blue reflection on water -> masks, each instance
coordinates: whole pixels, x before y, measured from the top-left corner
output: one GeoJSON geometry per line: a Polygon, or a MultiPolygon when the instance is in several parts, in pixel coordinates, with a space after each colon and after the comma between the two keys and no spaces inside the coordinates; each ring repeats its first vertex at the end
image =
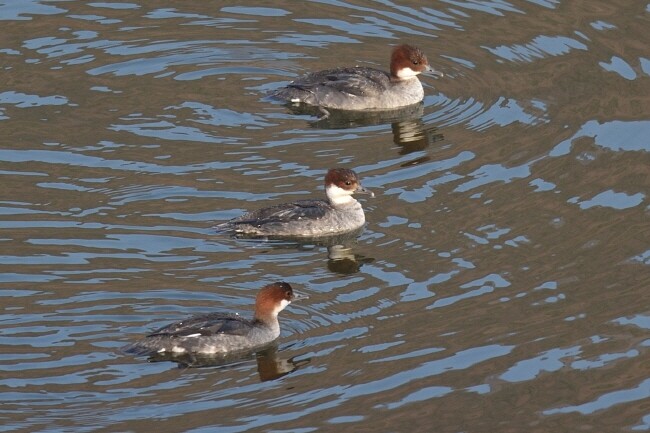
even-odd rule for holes
{"type": "Polygon", "coordinates": [[[13,105],[20,108],[27,108],[41,106],[52,106],[65,105],[69,103],[69,101],[66,97],[58,95],[46,96],[33,95],[14,91],[6,91],[1,93],[0,94],[0,104],[4,104],[13,105]]]}
{"type": "Polygon", "coordinates": [[[51,4],[43,4],[43,2],[39,0],[27,0],[11,1],[0,3],[0,20],[33,20],[29,15],[53,15],[66,12],[66,10],[55,6],[51,4]]]}
{"type": "Polygon", "coordinates": [[[518,362],[499,377],[507,382],[516,382],[529,381],[537,377],[544,372],[555,372],[565,367],[565,363],[562,359],[576,357],[582,352],[581,346],[575,346],[567,348],[556,348],[542,352],[539,356],[518,362]]]}
{"type": "Polygon", "coordinates": [[[541,412],[545,415],[551,415],[575,412],[585,415],[592,414],[598,411],[609,409],[615,406],[625,403],[644,400],[650,397],[650,379],[646,379],[637,386],[633,388],[626,389],[603,394],[593,401],[573,406],[566,406],[553,409],[548,409],[541,412]]]}
{"type": "Polygon", "coordinates": [[[233,6],[229,7],[225,7],[221,8],[221,12],[237,14],[260,16],[273,17],[279,17],[289,15],[292,13],[288,11],[280,8],[259,7],[239,6],[233,6]]]}
{"type": "Polygon", "coordinates": [[[625,121],[615,120],[602,123],[596,120],[589,120],[581,126],[581,127],[572,137],[557,144],[549,154],[550,156],[554,157],[566,155],[570,152],[573,142],[577,139],[583,137],[588,137],[593,138],[595,144],[613,151],[643,151],[650,152],[650,121],[646,120],[632,121],[625,121]]]}
{"type": "Polygon", "coordinates": [[[580,50],[585,51],[588,49],[586,45],[572,38],[564,36],[549,36],[541,35],[534,38],[529,44],[517,44],[510,46],[503,45],[494,48],[486,47],[482,47],[496,56],[503,59],[514,62],[518,61],[529,62],[535,59],[539,59],[551,56],[556,56],[568,54],[573,50],[580,50]]]}
{"type": "Polygon", "coordinates": [[[605,70],[610,72],[614,72],[624,78],[628,80],[633,80],[637,78],[637,75],[633,68],[626,61],[621,58],[613,55],[609,63],[603,62],[599,62],[599,65],[605,70]]]}
{"type": "Polygon", "coordinates": [[[252,164],[265,164],[270,161],[252,161],[222,162],[214,161],[205,163],[179,166],[171,166],[161,165],[139,161],[130,161],[115,159],[116,160],[84,155],[79,153],[63,151],[37,150],[16,150],[0,149],[0,161],[13,162],[26,162],[31,161],[74,166],[93,167],[99,167],[113,169],[119,171],[123,170],[132,171],[158,173],[180,174],[184,173],[208,170],[229,169],[236,167],[248,166],[252,164]]]}
{"type": "Polygon", "coordinates": [[[582,201],[579,205],[581,209],[589,209],[593,207],[605,207],[620,210],[631,208],[640,205],[645,200],[645,194],[641,193],[629,194],[621,192],[616,192],[610,189],[611,190],[604,191],[600,193],[588,200],[582,201]]]}
{"type": "Polygon", "coordinates": [[[92,2],[87,4],[88,6],[118,10],[123,10],[138,9],[141,7],[135,3],[121,2],[119,3],[115,2],[92,2]]]}

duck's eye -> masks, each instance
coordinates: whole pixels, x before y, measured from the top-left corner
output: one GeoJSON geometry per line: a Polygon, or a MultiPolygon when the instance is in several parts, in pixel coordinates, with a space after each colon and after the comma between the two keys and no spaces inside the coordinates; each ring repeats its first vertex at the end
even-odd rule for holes
{"type": "Polygon", "coordinates": [[[352,185],[351,184],[351,181],[345,181],[345,185],[348,186],[352,185]]]}
{"type": "Polygon", "coordinates": [[[415,65],[418,65],[419,63],[419,61],[418,60],[414,60],[411,62],[415,65]]]}

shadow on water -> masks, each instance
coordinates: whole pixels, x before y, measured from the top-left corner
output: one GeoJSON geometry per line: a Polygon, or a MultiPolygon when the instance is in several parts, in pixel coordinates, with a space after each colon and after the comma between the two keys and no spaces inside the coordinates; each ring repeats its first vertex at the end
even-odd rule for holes
{"type": "Polygon", "coordinates": [[[147,358],[147,362],[176,362],[179,369],[196,368],[212,368],[217,367],[225,369],[232,368],[248,363],[252,360],[255,359],[260,380],[261,382],[274,380],[289,374],[310,363],[311,358],[296,360],[297,356],[287,358],[283,358],[279,355],[277,344],[273,343],[271,345],[258,350],[223,354],[208,354],[186,353],[181,354],[165,353],[160,353],[152,355],[147,358]]]}
{"type": "Polygon", "coordinates": [[[410,120],[421,119],[424,114],[424,107],[423,103],[419,103],[396,109],[388,110],[364,111],[340,110],[327,108],[327,115],[322,108],[303,104],[285,104],[285,106],[292,114],[314,116],[318,119],[309,122],[309,125],[314,128],[325,129],[344,129],[377,125],[410,120]]]}
{"type": "MultiPolygon", "coordinates": [[[[393,135],[393,140],[396,145],[400,146],[400,155],[406,155],[414,152],[421,151],[434,144],[444,140],[444,135],[438,131],[437,126],[425,125],[422,119],[418,119],[395,122],[391,124],[393,135]]],[[[431,159],[427,157],[426,160],[431,159]]]]}
{"type": "Polygon", "coordinates": [[[338,244],[336,245],[327,246],[328,258],[327,268],[332,272],[341,275],[349,275],[357,273],[364,264],[368,264],[374,262],[374,258],[364,256],[359,254],[355,254],[353,248],[345,245],[338,244]]]}
{"type": "MultiPolygon", "coordinates": [[[[357,111],[327,109],[326,115],[321,108],[303,104],[285,104],[286,108],[293,114],[314,116],[318,119],[308,122],[312,128],[325,129],[346,129],[379,125],[390,124],[394,143],[401,148],[399,154],[404,155],[423,150],[436,143],[444,140],[444,136],[435,125],[426,125],[423,119],[424,113],[424,103],[420,103],[393,110],[357,111]]],[[[426,156],[420,159],[404,164],[405,165],[414,165],[418,163],[429,161],[430,157],[426,156]]]]}
{"type": "Polygon", "coordinates": [[[366,228],[362,227],[353,231],[332,236],[310,237],[257,236],[238,233],[229,235],[230,237],[248,246],[260,246],[269,247],[276,250],[285,250],[308,251],[323,247],[327,248],[327,258],[328,256],[327,268],[332,272],[342,275],[349,275],[359,272],[362,265],[374,262],[374,258],[364,256],[359,254],[355,254],[354,250],[357,244],[359,238],[366,228]]]}

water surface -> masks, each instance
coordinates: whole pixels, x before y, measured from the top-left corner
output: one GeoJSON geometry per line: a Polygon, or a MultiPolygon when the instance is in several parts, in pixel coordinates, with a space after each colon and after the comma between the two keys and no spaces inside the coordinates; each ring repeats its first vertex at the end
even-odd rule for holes
{"type": "Polygon", "coordinates": [[[650,431],[648,357],[650,342],[649,273],[650,104],[649,5],[636,1],[398,2],[341,1],[275,2],[261,6],[231,2],[52,2],[33,0],[0,4],[3,86],[0,93],[1,256],[0,431],[220,431],[399,431],[446,432],[650,431]],[[421,47],[444,79],[423,78],[426,96],[423,105],[399,118],[334,118],[327,122],[267,101],[264,94],[307,71],[350,63],[386,68],[390,47],[405,41],[421,47]],[[228,365],[197,368],[124,356],[118,349],[159,326],[195,313],[224,308],[247,315],[259,286],[283,279],[311,298],[286,309],[281,316],[283,331],[276,348],[228,365]],[[322,194],[322,176],[334,165],[354,168],[377,197],[361,197],[369,219],[365,232],[342,247],[235,239],[214,234],[213,225],[258,207],[322,194]]]}

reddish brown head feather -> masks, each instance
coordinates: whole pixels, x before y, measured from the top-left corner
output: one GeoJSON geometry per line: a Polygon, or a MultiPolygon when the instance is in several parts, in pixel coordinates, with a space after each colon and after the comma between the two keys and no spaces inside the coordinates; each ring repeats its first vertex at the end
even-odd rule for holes
{"type": "Polygon", "coordinates": [[[391,68],[390,73],[393,78],[397,78],[399,69],[407,66],[411,68],[412,70],[421,72],[426,70],[428,63],[426,56],[419,48],[404,44],[396,47],[393,50],[391,58],[391,68]]]}
{"type": "Polygon", "coordinates": [[[291,302],[293,300],[294,296],[292,287],[287,282],[278,282],[269,284],[263,287],[257,295],[256,300],[255,319],[264,321],[267,317],[268,311],[264,308],[270,305],[275,306],[283,300],[291,302]]]}
{"type": "Polygon", "coordinates": [[[359,181],[357,174],[353,170],[342,168],[333,168],[328,171],[325,177],[325,186],[332,184],[344,189],[348,189],[349,191],[351,185],[355,185],[355,189],[359,181]]]}
{"type": "Polygon", "coordinates": [[[256,299],[258,304],[262,304],[270,301],[274,303],[283,300],[291,301],[293,298],[293,292],[292,288],[288,283],[284,282],[274,282],[276,283],[269,284],[263,287],[258,294],[256,299]]]}

